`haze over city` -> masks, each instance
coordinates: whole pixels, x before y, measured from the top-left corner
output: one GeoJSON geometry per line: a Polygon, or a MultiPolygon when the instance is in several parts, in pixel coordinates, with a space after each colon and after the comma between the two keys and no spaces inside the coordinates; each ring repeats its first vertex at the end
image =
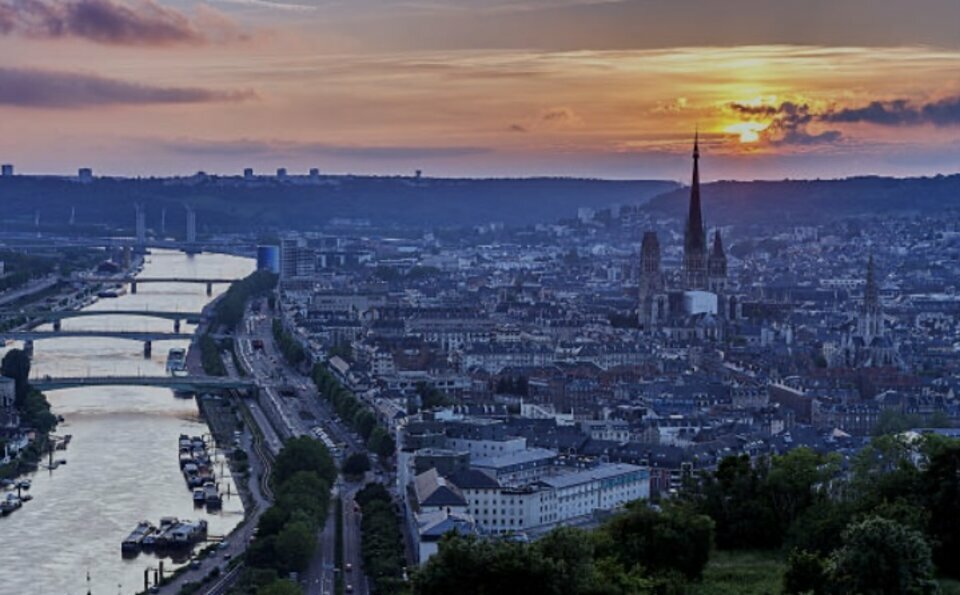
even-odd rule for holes
{"type": "Polygon", "coordinates": [[[859,174],[922,175],[953,172],[960,157],[960,42],[956,33],[960,5],[950,0],[835,2],[564,0],[439,0],[435,2],[222,0],[213,2],[93,0],[4,1],[0,3],[0,155],[26,173],[67,173],[85,165],[107,175],[157,175],[256,170],[320,168],[322,172],[390,174],[418,169],[435,176],[566,176],[683,179],[682,160],[696,126],[713,163],[705,180],[840,177],[859,174]]]}

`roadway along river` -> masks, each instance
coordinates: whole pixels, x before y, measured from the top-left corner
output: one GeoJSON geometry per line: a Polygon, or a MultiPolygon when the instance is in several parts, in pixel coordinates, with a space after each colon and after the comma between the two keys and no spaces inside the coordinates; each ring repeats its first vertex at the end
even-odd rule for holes
{"type": "MultiPolygon", "coordinates": [[[[33,500],[0,521],[0,594],[86,594],[88,571],[93,595],[131,594],[142,590],[144,569],[157,567],[158,557],[144,553],[129,561],[121,558],[120,543],[141,519],[157,523],[162,516],[207,520],[213,535],[226,534],[243,519],[243,507],[229,476],[221,480],[221,488],[234,494],[216,515],[195,508],[179,469],[177,441],[179,434],[202,435],[209,430],[199,419],[195,400],[175,397],[169,389],[145,387],[92,387],[48,392],[55,413],[65,418],[55,433],[74,435],[68,450],[54,455],[69,462],[53,471],[42,469],[31,476],[33,500]]],[[[131,375],[163,375],[168,349],[187,346],[187,341],[155,342],[151,359],[143,359],[143,343],[120,339],[76,338],[37,340],[31,375],[36,376],[131,375]]],[[[240,278],[252,272],[254,265],[251,259],[209,254],[190,256],[175,252],[156,252],[147,256],[142,276],[240,278]]],[[[136,295],[127,294],[115,299],[103,299],[88,308],[99,310],[128,310],[199,311],[210,299],[203,284],[141,284],[136,295]]],[[[64,320],[63,329],[87,329],[172,331],[173,321],[143,317],[107,316],[64,320]]],[[[214,286],[215,297],[227,287],[214,286]]],[[[165,568],[173,568],[172,561],[165,559],[165,568]]],[[[184,324],[185,333],[194,329],[184,324]]]]}

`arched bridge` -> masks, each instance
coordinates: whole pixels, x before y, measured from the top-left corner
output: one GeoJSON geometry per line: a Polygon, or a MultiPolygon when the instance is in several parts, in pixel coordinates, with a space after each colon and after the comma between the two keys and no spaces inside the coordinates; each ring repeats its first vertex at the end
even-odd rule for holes
{"type": "Polygon", "coordinates": [[[40,391],[93,386],[149,386],[162,387],[190,392],[214,391],[218,390],[257,389],[256,383],[250,380],[202,376],[87,376],[85,377],[62,377],[58,378],[48,377],[31,379],[29,384],[40,391]]]}

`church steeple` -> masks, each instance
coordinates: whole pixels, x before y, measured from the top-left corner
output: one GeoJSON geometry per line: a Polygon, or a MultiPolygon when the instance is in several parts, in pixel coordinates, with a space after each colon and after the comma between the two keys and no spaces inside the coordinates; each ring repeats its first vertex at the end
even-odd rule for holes
{"type": "Polygon", "coordinates": [[[687,227],[687,243],[693,242],[705,248],[705,231],[703,226],[700,193],[699,164],[699,140],[697,131],[695,136],[695,140],[693,152],[693,169],[687,227]]]}
{"type": "Polygon", "coordinates": [[[725,255],[723,247],[719,228],[715,230],[713,246],[712,256],[725,258],[725,255]]]}
{"type": "Polygon", "coordinates": [[[700,193],[699,164],[699,135],[697,131],[695,138],[693,153],[693,168],[689,207],[684,236],[684,270],[687,289],[697,289],[706,287],[707,275],[707,256],[706,235],[703,222],[700,193]]]}

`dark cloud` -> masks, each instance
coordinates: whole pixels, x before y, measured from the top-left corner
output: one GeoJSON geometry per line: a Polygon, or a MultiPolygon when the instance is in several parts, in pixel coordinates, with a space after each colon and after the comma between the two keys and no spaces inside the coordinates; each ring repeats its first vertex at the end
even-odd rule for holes
{"type": "Polygon", "coordinates": [[[528,129],[524,126],[520,124],[514,123],[509,126],[508,129],[510,132],[523,133],[528,132],[528,129]]]}
{"type": "Polygon", "coordinates": [[[541,115],[541,119],[546,122],[564,122],[576,119],[576,115],[571,109],[563,107],[564,108],[552,108],[544,111],[541,115]]]}
{"type": "Polygon", "coordinates": [[[115,0],[0,0],[0,34],[15,34],[36,38],[55,38],[74,37],[110,45],[155,45],[198,44],[244,37],[225,16],[208,8],[192,19],[183,13],[161,5],[153,0],[137,0],[134,5],[115,0]]]}
{"type": "Polygon", "coordinates": [[[738,103],[732,103],[728,105],[730,109],[737,113],[748,116],[764,116],[771,117],[775,115],[779,112],[780,108],[776,106],[768,105],[750,105],[738,103]]]}
{"type": "Polygon", "coordinates": [[[198,88],[149,86],[91,75],[28,69],[0,68],[0,105],[36,108],[81,108],[111,105],[167,104],[240,101],[255,98],[253,91],[221,91],[198,88]]]}
{"type": "Polygon", "coordinates": [[[837,130],[826,130],[818,133],[809,131],[809,125],[819,118],[818,114],[813,113],[809,105],[792,102],[784,102],[777,106],[771,105],[752,105],[736,103],[729,104],[729,108],[737,114],[750,118],[770,118],[769,126],[759,134],[768,142],[777,145],[810,145],[836,142],[842,139],[842,133],[837,130]]]}
{"type": "Polygon", "coordinates": [[[960,125],[960,97],[950,97],[938,101],[916,105],[905,99],[899,99],[887,101],[874,101],[863,107],[838,109],[825,113],[820,117],[825,121],[843,123],[857,123],[861,122],[887,126],[903,126],[927,124],[938,126],[960,125]]]}
{"type": "Polygon", "coordinates": [[[243,139],[224,141],[215,141],[196,139],[179,139],[171,141],[149,141],[153,145],[159,145],[171,152],[201,156],[290,157],[326,156],[365,159],[387,160],[406,159],[428,159],[471,156],[492,152],[488,148],[468,146],[372,146],[340,145],[320,143],[243,139]]]}

